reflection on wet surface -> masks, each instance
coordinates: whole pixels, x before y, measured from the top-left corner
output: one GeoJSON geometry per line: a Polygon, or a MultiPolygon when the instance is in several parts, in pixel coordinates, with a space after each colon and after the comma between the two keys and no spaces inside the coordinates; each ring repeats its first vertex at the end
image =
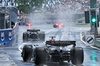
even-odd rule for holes
{"type": "Polygon", "coordinates": [[[93,50],[91,53],[90,57],[93,63],[94,62],[98,62],[98,60],[97,55],[98,55],[96,50],[93,50]]]}

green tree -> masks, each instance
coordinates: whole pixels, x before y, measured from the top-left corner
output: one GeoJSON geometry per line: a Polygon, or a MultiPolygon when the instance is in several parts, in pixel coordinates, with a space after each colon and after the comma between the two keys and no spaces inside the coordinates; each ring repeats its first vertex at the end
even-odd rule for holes
{"type": "Polygon", "coordinates": [[[34,6],[34,8],[38,8],[42,7],[42,4],[46,1],[44,0],[18,0],[14,1],[18,4],[17,8],[21,11],[27,14],[31,13],[33,9],[34,6]]]}

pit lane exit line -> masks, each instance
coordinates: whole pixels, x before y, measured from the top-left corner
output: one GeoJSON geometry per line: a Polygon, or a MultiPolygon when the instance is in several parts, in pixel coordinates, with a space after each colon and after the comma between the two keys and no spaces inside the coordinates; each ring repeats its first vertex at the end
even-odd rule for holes
{"type": "MultiPolygon", "coordinates": [[[[81,39],[84,37],[84,35],[83,37],[81,31],[80,33],[80,40],[87,46],[88,46],[86,42],[81,39]]],[[[89,47],[99,50],[100,50],[99,48],[92,46],[89,47]]]]}

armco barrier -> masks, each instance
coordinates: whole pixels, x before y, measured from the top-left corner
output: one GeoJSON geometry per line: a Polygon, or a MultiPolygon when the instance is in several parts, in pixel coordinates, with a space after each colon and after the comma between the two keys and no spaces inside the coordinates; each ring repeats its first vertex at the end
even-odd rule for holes
{"type": "Polygon", "coordinates": [[[17,44],[18,38],[18,23],[16,23],[14,27],[15,28],[7,29],[1,29],[0,32],[0,46],[12,46],[16,44],[17,44]]]}

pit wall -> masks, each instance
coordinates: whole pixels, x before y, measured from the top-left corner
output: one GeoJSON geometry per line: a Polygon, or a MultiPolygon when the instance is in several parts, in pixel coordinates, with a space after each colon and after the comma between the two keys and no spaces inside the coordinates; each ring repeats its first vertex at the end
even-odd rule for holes
{"type": "Polygon", "coordinates": [[[17,44],[18,40],[18,31],[19,27],[18,29],[18,23],[15,23],[15,26],[13,28],[5,29],[1,29],[0,32],[0,46],[13,46],[17,44]]]}

